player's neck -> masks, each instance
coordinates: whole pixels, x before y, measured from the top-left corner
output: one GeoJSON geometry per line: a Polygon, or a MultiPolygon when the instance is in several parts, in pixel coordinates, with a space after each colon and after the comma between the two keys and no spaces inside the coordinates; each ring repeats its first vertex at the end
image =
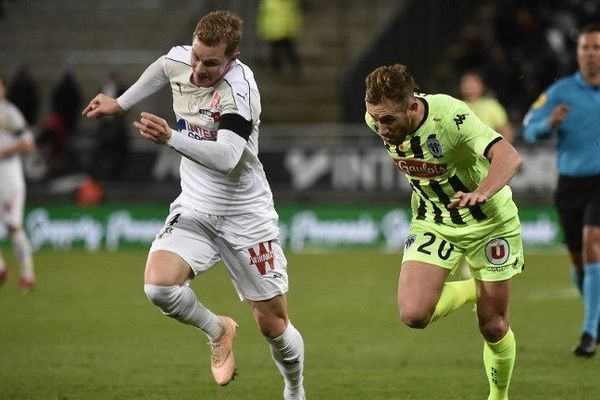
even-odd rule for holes
{"type": "Polygon", "coordinates": [[[590,72],[585,73],[582,71],[580,71],[582,78],[591,86],[600,86],[600,71],[597,73],[588,73],[590,72]]]}

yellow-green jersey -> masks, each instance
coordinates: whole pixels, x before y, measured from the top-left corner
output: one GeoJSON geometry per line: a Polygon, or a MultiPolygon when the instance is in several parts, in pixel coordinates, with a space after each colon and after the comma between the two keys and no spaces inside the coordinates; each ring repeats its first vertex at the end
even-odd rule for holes
{"type": "MultiPolygon", "coordinates": [[[[491,145],[502,139],[501,135],[483,123],[463,101],[442,94],[428,95],[420,94],[416,96],[422,100],[425,107],[424,118],[416,131],[408,135],[402,144],[394,145],[384,142],[390,156],[396,165],[406,176],[413,190],[411,205],[414,219],[452,226],[464,226],[493,217],[508,219],[517,215],[517,208],[513,201],[510,188],[505,186],[484,203],[470,207],[450,210],[446,207],[452,200],[457,191],[472,192],[488,174],[490,163],[486,157],[491,145]]],[[[375,120],[366,112],[365,118],[367,125],[376,132],[375,120]]]]}

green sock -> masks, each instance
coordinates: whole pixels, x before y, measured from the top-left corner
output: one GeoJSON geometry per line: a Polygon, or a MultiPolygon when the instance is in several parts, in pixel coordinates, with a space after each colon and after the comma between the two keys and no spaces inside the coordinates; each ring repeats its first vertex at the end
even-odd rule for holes
{"type": "Polygon", "coordinates": [[[469,302],[473,303],[476,299],[476,291],[474,279],[467,279],[469,280],[454,281],[445,283],[439,300],[430,321],[430,323],[434,322],[450,314],[466,303],[469,302]]]}
{"type": "Polygon", "coordinates": [[[490,387],[490,392],[488,400],[508,400],[508,391],[511,377],[516,356],[516,342],[512,331],[509,327],[507,334],[499,341],[495,343],[484,342],[483,356],[484,364],[490,387]]]}

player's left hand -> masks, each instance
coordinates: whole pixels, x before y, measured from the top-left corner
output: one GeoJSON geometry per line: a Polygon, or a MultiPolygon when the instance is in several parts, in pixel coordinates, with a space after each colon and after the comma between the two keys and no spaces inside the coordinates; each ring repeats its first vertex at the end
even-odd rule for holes
{"type": "Polygon", "coordinates": [[[171,129],[166,120],[150,113],[142,112],[140,120],[133,122],[134,127],[138,129],[141,136],[148,140],[158,144],[164,144],[171,138],[171,129]]]}
{"type": "Polygon", "coordinates": [[[469,207],[479,204],[484,203],[488,200],[487,196],[478,192],[465,192],[459,191],[454,195],[454,199],[448,204],[447,208],[450,209],[469,207]]]}

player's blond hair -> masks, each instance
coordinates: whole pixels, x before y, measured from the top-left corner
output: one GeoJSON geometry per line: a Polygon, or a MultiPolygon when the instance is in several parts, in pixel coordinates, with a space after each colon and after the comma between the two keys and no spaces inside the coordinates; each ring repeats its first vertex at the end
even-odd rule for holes
{"type": "Polygon", "coordinates": [[[391,100],[401,105],[407,105],[409,100],[414,97],[414,93],[417,88],[413,78],[407,70],[406,66],[398,63],[393,65],[379,67],[369,74],[366,79],[366,90],[365,101],[372,104],[379,104],[385,99],[391,100]]]}
{"type": "Polygon", "coordinates": [[[241,18],[235,14],[227,11],[213,11],[203,17],[198,23],[193,34],[193,38],[198,40],[207,46],[213,47],[218,45],[222,42],[226,43],[225,56],[231,56],[236,52],[239,43],[242,37],[243,22],[241,18]]]}

